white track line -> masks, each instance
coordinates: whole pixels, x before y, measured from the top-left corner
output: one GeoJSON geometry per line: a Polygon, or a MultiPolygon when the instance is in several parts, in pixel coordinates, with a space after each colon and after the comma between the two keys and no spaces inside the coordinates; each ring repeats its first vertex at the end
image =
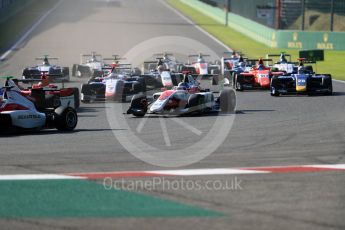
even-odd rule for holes
{"type": "Polygon", "coordinates": [[[158,0],[169,9],[186,21],[200,31],[217,43],[225,48],[227,51],[232,52],[232,49],[230,48],[221,41],[209,33],[199,26],[194,23],[194,22],[174,8],[163,0],[158,0]]]}
{"type": "Polygon", "coordinates": [[[7,51],[0,57],[0,61],[4,61],[8,55],[9,56],[14,50],[16,50],[19,45],[31,34],[44,19],[51,13],[61,4],[63,0],[59,0],[53,7],[42,16],[41,17],[40,19],[33,24],[30,28],[15,44],[7,51]]]}
{"type": "Polygon", "coordinates": [[[0,181],[9,180],[50,180],[69,179],[85,179],[81,177],[80,177],[64,175],[52,174],[24,174],[20,175],[20,174],[18,175],[0,175],[0,181]]]}
{"type": "Polygon", "coordinates": [[[147,171],[147,173],[157,174],[159,175],[180,176],[187,176],[208,175],[227,175],[248,174],[254,174],[271,173],[268,171],[259,171],[253,170],[233,169],[220,168],[218,169],[195,169],[175,170],[171,170],[151,171],[147,171]]]}
{"type": "Polygon", "coordinates": [[[297,165],[277,166],[259,167],[237,168],[221,168],[199,169],[187,169],[165,170],[141,171],[126,171],[104,172],[90,172],[78,173],[56,174],[32,174],[10,175],[0,175],[0,181],[15,180],[47,180],[72,179],[87,180],[109,178],[124,178],[131,177],[136,178],[140,177],[167,176],[190,176],[213,175],[234,175],[251,174],[296,173],[327,172],[334,171],[345,172],[345,164],[325,164],[321,165],[297,165]]]}
{"type": "Polygon", "coordinates": [[[167,128],[164,118],[161,118],[160,116],[159,120],[160,122],[163,135],[166,146],[171,146],[171,143],[167,129],[167,128]]]}

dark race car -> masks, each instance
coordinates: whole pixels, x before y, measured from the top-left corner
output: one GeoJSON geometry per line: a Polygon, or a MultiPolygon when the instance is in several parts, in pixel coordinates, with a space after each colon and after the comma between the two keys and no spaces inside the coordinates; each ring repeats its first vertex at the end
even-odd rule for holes
{"type": "Polygon", "coordinates": [[[272,77],[270,86],[271,96],[278,96],[286,94],[304,94],[311,95],[315,94],[328,95],[332,95],[333,91],[332,79],[331,74],[316,74],[313,70],[312,66],[304,66],[305,63],[314,63],[316,62],[305,61],[304,59],[300,59],[300,65],[297,70],[290,74],[286,74],[281,76],[276,76],[272,77]]]}
{"type": "Polygon", "coordinates": [[[36,58],[36,60],[43,61],[42,64],[31,67],[28,67],[23,70],[22,74],[22,78],[25,80],[40,80],[41,78],[42,73],[50,75],[50,78],[51,82],[66,82],[70,80],[69,69],[68,67],[63,67],[56,65],[51,64],[50,61],[53,60],[58,60],[58,58],[52,58],[47,56],[49,55],[44,55],[44,57],[40,58],[36,58]]]}
{"type": "Polygon", "coordinates": [[[94,77],[89,80],[87,84],[83,84],[81,87],[81,100],[83,103],[87,103],[98,100],[112,100],[122,102],[126,101],[127,96],[131,96],[138,93],[146,91],[146,79],[150,76],[141,75],[135,68],[133,69],[130,64],[117,64],[117,66],[111,69],[110,74],[100,77],[94,77]]]}

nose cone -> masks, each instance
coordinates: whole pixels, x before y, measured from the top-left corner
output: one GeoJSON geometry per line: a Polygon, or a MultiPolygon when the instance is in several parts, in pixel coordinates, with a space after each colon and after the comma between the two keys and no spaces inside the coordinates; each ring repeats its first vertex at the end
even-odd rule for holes
{"type": "Polygon", "coordinates": [[[270,79],[267,77],[263,77],[260,79],[260,83],[261,87],[268,88],[270,85],[270,79]]]}

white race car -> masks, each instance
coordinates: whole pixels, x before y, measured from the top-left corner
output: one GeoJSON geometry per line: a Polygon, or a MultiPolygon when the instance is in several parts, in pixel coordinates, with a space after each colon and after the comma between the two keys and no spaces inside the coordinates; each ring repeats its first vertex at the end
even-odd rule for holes
{"type": "MultiPolygon", "coordinates": [[[[75,110],[70,107],[60,106],[56,104],[57,101],[51,102],[51,106],[38,110],[35,104],[27,97],[23,95],[21,91],[11,79],[9,76],[6,80],[5,86],[1,88],[0,93],[0,131],[8,131],[14,129],[35,130],[39,130],[45,128],[52,129],[50,128],[55,128],[61,131],[72,131],[76,127],[78,120],[78,116],[75,110]]],[[[49,99],[54,99],[50,97],[45,99],[47,105],[49,99]]]]}
{"type": "Polygon", "coordinates": [[[144,95],[137,95],[133,96],[130,106],[126,114],[132,114],[138,117],[143,117],[146,113],[157,114],[170,114],[175,115],[196,114],[212,112],[226,112],[224,113],[234,112],[236,104],[236,99],[235,92],[230,88],[222,90],[218,96],[208,90],[202,90],[197,84],[186,81],[179,83],[179,86],[173,88],[173,89],[154,94],[151,101],[144,95]]]}

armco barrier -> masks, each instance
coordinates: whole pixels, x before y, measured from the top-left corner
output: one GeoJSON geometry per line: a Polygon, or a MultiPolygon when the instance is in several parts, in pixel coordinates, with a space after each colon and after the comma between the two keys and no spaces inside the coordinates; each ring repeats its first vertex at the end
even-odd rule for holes
{"type": "MultiPolygon", "coordinates": [[[[275,30],[251,20],[232,13],[228,13],[228,25],[235,30],[249,37],[270,47],[275,48],[311,49],[340,50],[345,50],[345,32],[319,32],[301,31],[279,30],[275,30]]],[[[193,8],[210,17],[223,25],[225,22],[225,11],[217,7],[213,7],[198,0],[179,0],[183,3],[193,8]]]]}

